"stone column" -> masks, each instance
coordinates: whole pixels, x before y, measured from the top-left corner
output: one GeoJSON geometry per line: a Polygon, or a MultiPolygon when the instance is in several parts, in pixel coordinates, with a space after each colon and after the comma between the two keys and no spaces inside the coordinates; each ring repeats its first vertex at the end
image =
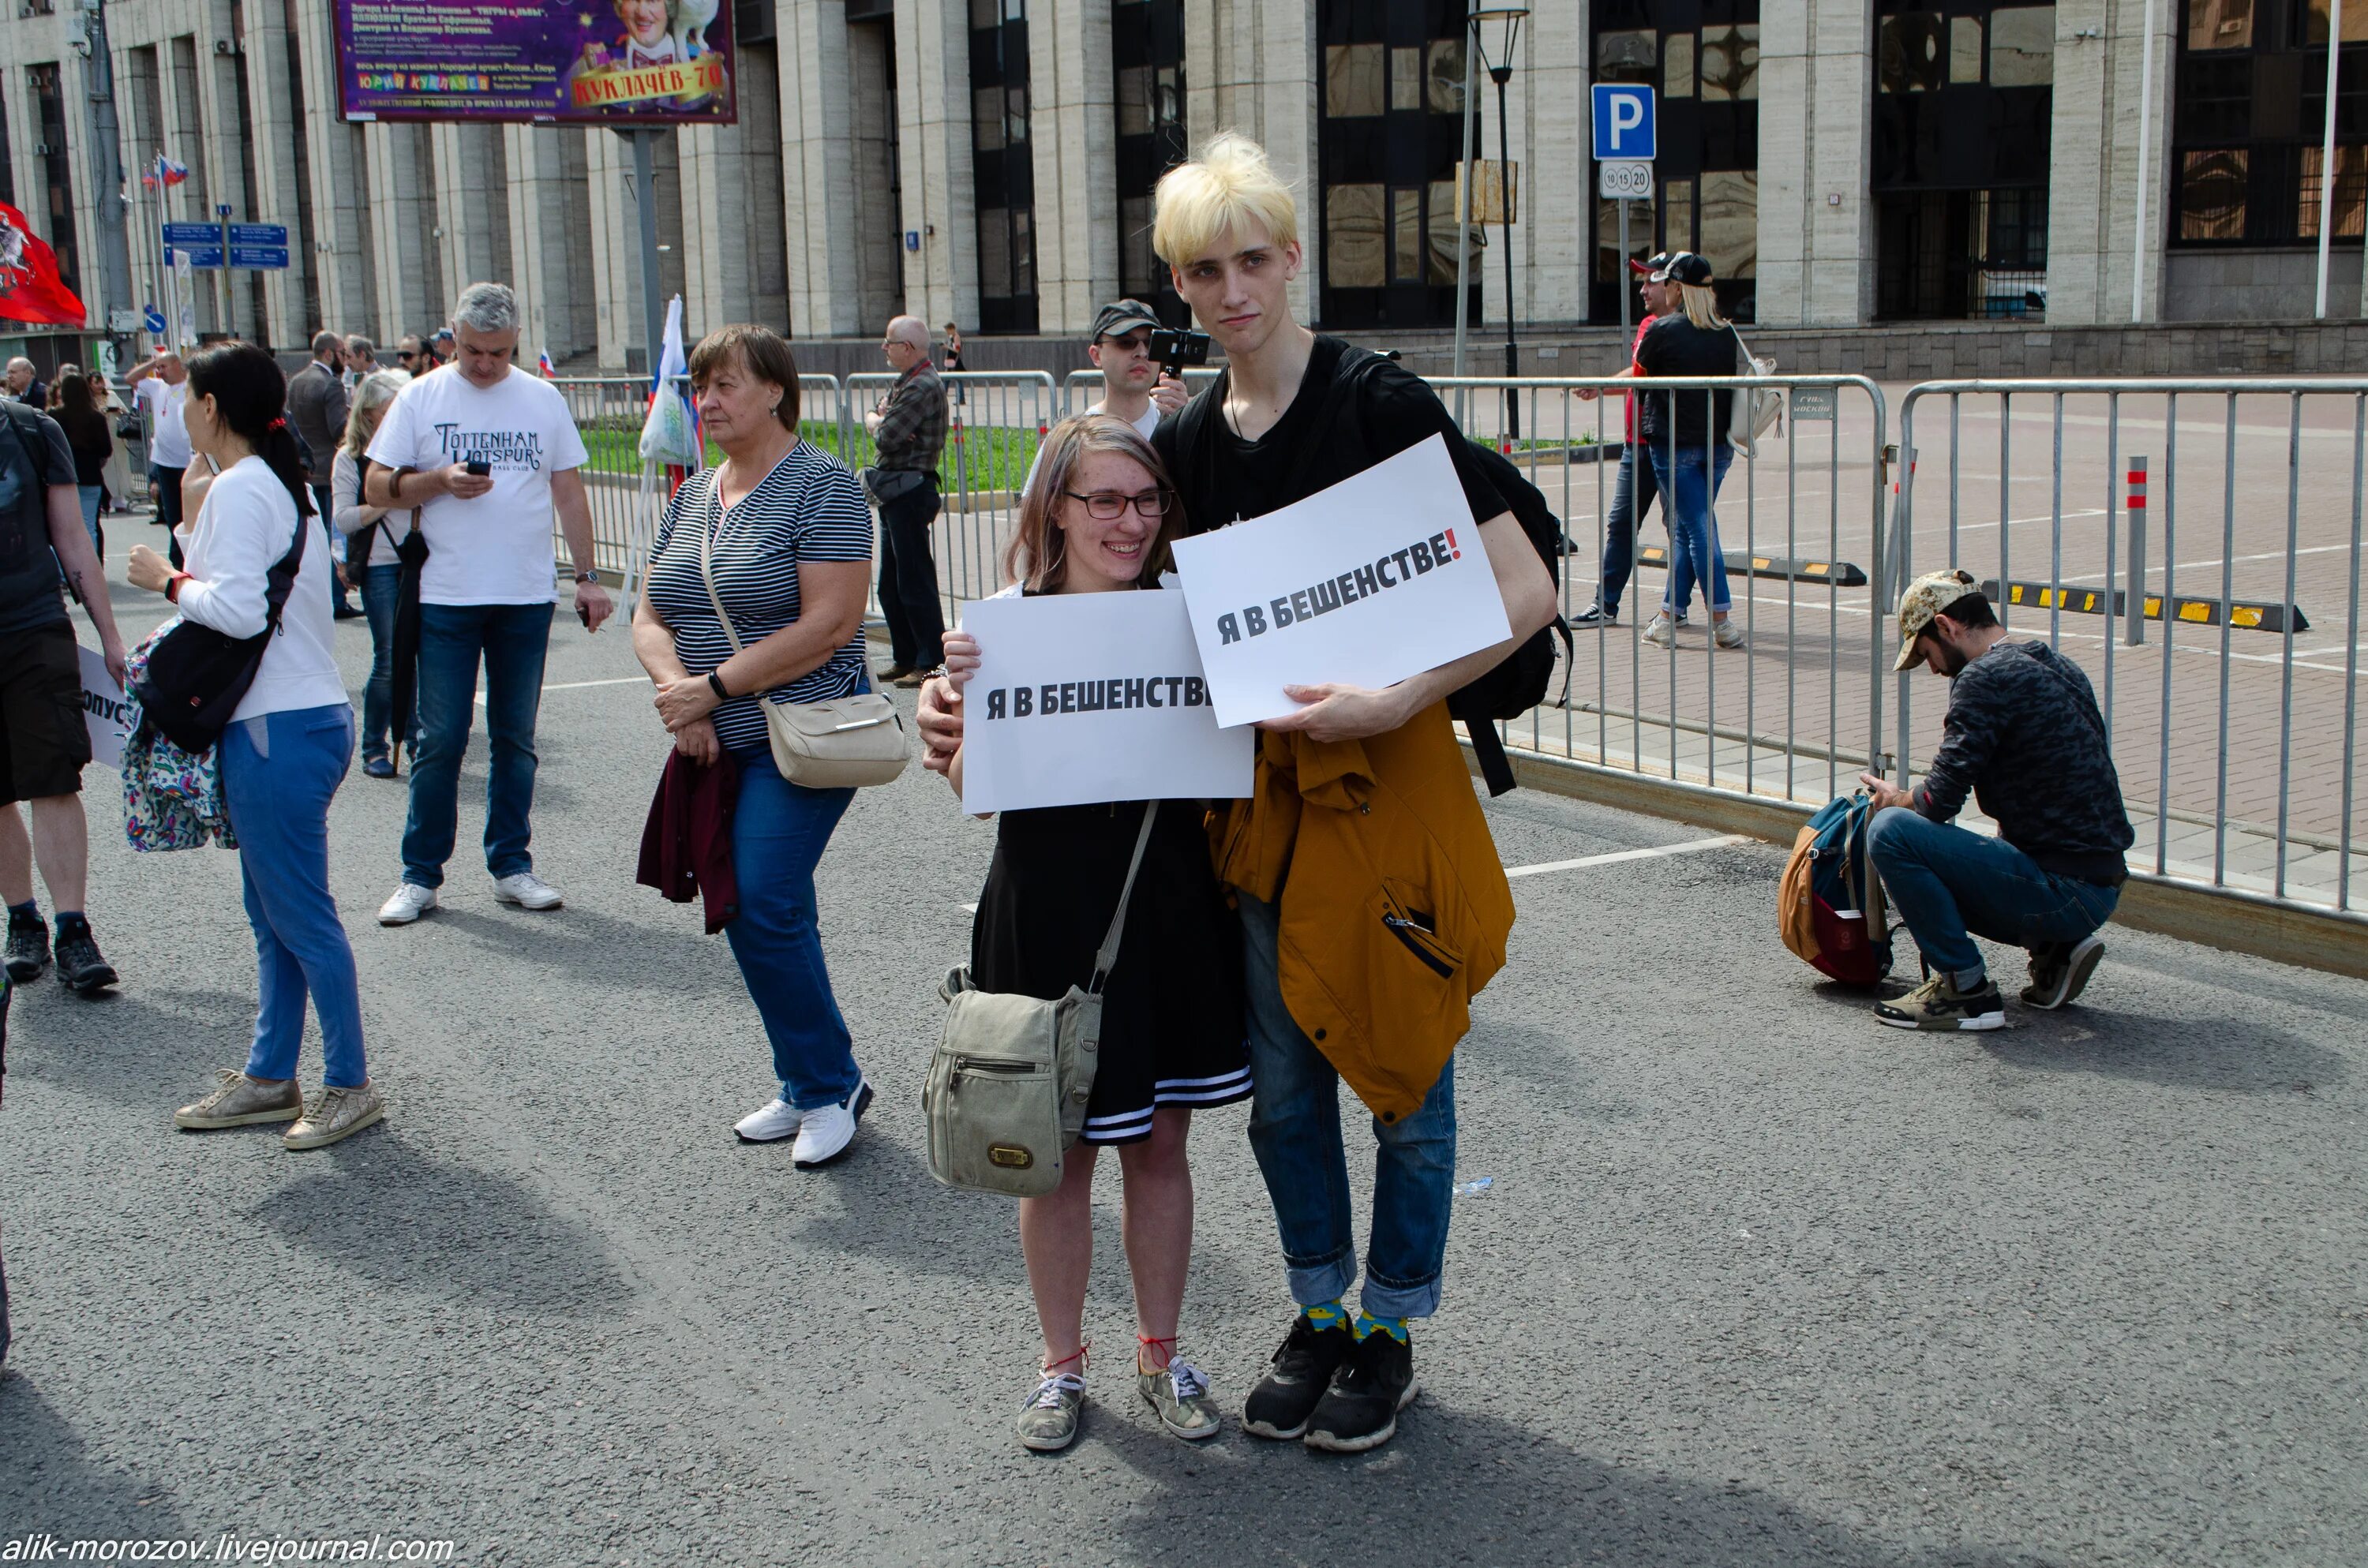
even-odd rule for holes
{"type": "Polygon", "coordinates": [[[435,172],[436,202],[433,229],[440,270],[451,296],[476,281],[516,282],[512,275],[513,250],[509,231],[509,207],[504,194],[508,174],[503,160],[505,142],[500,126],[476,123],[447,123],[427,126],[429,152],[435,172]]]}
{"type": "Polygon", "coordinates": [[[628,351],[639,351],[643,339],[642,302],[638,289],[638,216],[625,187],[632,165],[630,146],[602,128],[583,131],[590,230],[588,251],[593,279],[598,365],[603,374],[621,374],[628,369],[628,351]]]}
{"type": "Polygon", "coordinates": [[[346,125],[339,118],[339,97],[327,0],[302,0],[296,40],[304,95],[309,188],[300,195],[311,206],[322,310],[328,325],[338,331],[365,334],[380,347],[391,347],[377,315],[370,267],[370,189],[359,127],[346,125]]]}
{"type": "Polygon", "coordinates": [[[1195,147],[1223,128],[1238,131],[1261,142],[1279,176],[1291,184],[1297,197],[1304,263],[1290,291],[1293,311],[1303,323],[1313,323],[1322,261],[1317,127],[1323,88],[1314,4],[1260,4],[1258,0],[1186,0],[1187,132],[1195,147]]]}
{"type": "Polygon", "coordinates": [[[369,189],[373,193],[371,238],[381,342],[392,344],[406,334],[433,332],[448,319],[451,301],[443,278],[433,233],[436,206],[432,161],[427,155],[425,126],[381,122],[362,126],[369,189]]]}
{"type": "Polygon", "coordinates": [[[1873,202],[1870,193],[1873,23],[1868,0],[1767,0],[1761,10],[1758,319],[1767,324],[1861,324],[1872,315],[1874,271],[1873,202]]]}
{"type": "Polygon", "coordinates": [[[503,126],[502,155],[510,173],[507,191],[511,254],[507,273],[518,293],[524,325],[519,355],[528,360],[547,348],[557,363],[598,347],[597,285],[593,263],[591,203],[584,132],[552,126],[503,126]]]}
{"type": "Polygon", "coordinates": [[[903,253],[905,309],[928,323],[976,322],[979,309],[976,222],[966,0],[916,0],[898,10],[895,35],[903,229],[921,234],[919,250],[903,253]]]}
{"type": "MultiPolygon", "coordinates": [[[[1589,154],[1590,7],[1583,5],[1536,6],[1525,28],[1523,69],[1515,75],[1515,156],[1520,161],[1517,271],[1525,275],[1518,305],[1522,322],[1576,322],[1587,317],[1590,274],[1589,227],[1595,184],[1589,154]]],[[[1478,85],[1493,96],[1493,86],[1482,74],[1478,85]]]]}
{"type": "MultiPolygon", "coordinates": [[[[856,70],[850,56],[851,34],[880,29],[849,28],[837,0],[777,0],[780,67],[778,110],[782,204],[788,249],[786,308],[790,331],[803,336],[853,335],[880,325],[862,322],[859,235],[866,172],[860,169],[855,142],[856,70]]],[[[884,166],[871,176],[885,184],[884,166]]]]}
{"type": "Polygon", "coordinates": [[[738,125],[686,127],[678,133],[682,178],[681,219],[686,278],[685,346],[726,323],[751,321],[781,329],[786,327],[786,235],[780,203],[782,187],[773,50],[760,45],[743,49],[737,55],[738,125]]]}
{"type": "Polygon", "coordinates": [[[1110,0],[1031,0],[1030,15],[1030,97],[1040,327],[1045,335],[1084,335],[1099,305],[1119,292],[1120,253],[1116,163],[1115,74],[1110,0]]]}
{"type": "Polygon", "coordinates": [[[2139,308],[2143,321],[2159,321],[2171,189],[2168,147],[2175,36],[2185,12],[2175,5],[2158,4],[2156,34],[2145,37],[2145,0],[2066,0],[2056,7],[2049,197],[2047,321],[2052,324],[2116,324],[2129,322],[2139,182],[2147,181],[2146,290],[2139,308]],[[2154,106],[2146,168],[2139,167],[2137,147],[2144,59],[2147,49],[2154,52],[2154,106]]]}
{"type": "MultiPolygon", "coordinates": [[[[296,117],[289,90],[293,44],[280,15],[265,19],[265,7],[250,5],[242,14],[247,27],[238,40],[242,52],[235,64],[245,71],[249,122],[241,128],[242,156],[253,162],[256,210],[233,214],[244,221],[283,224],[288,231],[290,267],[258,274],[233,273],[239,293],[248,293],[247,279],[261,277],[265,315],[259,324],[265,342],[283,349],[308,347],[311,335],[329,324],[308,319],[306,278],[317,260],[304,246],[298,208],[305,194],[299,190],[295,153],[296,138],[307,135],[311,127],[296,117]]],[[[244,191],[243,181],[229,187],[244,191]]]]}

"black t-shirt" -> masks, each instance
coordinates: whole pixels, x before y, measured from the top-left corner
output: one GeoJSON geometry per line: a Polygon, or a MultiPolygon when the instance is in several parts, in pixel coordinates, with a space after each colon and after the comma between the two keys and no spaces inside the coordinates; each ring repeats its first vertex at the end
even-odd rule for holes
{"type": "Polygon", "coordinates": [[[47,513],[47,487],[75,483],[74,458],[60,426],[44,414],[37,416],[44,453],[38,458],[27,442],[16,414],[0,410],[0,635],[10,635],[68,620],[58,563],[50,545],[47,513]]]}
{"type": "MultiPolygon", "coordinates": [[[[1736,374],[1739,340],[1730,325],[1710,330],[1696,327],[1681,311],[1658,319],[1644,333],[1634,360],[1644,376],[1725,377],[1736,374]]],[[[1702,451],[1709,434],[1726,430],[1733,392],[1694,390],[1648,393],[1642,398],[1640,436],[1665,448],[1669,441],[1671,405],[1675,404],[1675,437],[1679,448],[1702,451]],[[1710,403],[1716,403],[1713,425],[1710,403]]]]}
{"type": "Polygon", "coordinates": [[[1363,364],[1342,338],[1318,335],[1298,393],[1278,422],[1255,441],[1235,435],[1223,414],[1229,373],[1198,396],[1208,402],[1200,421],[1202,452],[1180,455],[1177,447],[1184,415],[1163,419],[1153,441],[1178,483],[1191,533],[1261,516],[1304,498],[1439,434],[1443,436],[1475,523],[1489,521],[1510,508],[1432,389],[1394,361],[1363,364]],[[1353,375],[1358,383],[1351,397],[1336,396],[1336,384],[1353,375]]]}
{"type": "Polygon", "coordinates": [[[112,453],[111,431],[106,415],[97,410],[61,410],[53,416],[64,432],[74,460],[77,484],[95,487],[103,483],[103,471],[112,453]]]}

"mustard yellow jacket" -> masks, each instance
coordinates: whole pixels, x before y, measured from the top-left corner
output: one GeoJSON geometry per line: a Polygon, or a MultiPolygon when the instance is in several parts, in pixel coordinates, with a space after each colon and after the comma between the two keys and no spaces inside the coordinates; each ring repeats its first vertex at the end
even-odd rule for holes
{"type": "Polygon", "coordinates": [[[1262,733],[1251,796],[1213,811],[1210,823],[1216,872],[1226,887],[1280,906],[1279,967],[1281,995],[1291,1016],[1376,1116],[1388,1123],[1417,1110],[1469,1026],[1469,1002],[1502,966],[1515,912],[1505,875],[1442,701],[1394,732],[1358,742],[1318,743],[1292,733],[1262,733]]]}

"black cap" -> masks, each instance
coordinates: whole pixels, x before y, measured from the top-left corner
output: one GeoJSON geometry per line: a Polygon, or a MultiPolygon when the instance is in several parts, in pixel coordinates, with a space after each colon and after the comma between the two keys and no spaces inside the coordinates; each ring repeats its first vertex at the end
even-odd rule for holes
{"type": "Polygon", "coordinates": [[[1684,285],[1699,287],[1709,285],[1713,279],[1713,268],[1707,258],[1690,251],[1680,251],[1670,256],[1649,275],[1656,281],[1674,281],[1684,285]]]}
{"type": "Polygon", "coordinates": [[[1094,321],[1089,341],[1099,341],[1103,337],[1119,335],[1143,326],[1156,327],[1160,324],[1153,308],[1137,300],[1123,298],[1101,306],[1094,321]]]}
{"type": "Polygon", "coordinates": [[[1633,274],[1648,275],[1667,266],[1669,258],[1668,253],[1665,251],[1655,255],[1647,260],[1640,261],[1631,258],[1628,265],[1633,274]]]}

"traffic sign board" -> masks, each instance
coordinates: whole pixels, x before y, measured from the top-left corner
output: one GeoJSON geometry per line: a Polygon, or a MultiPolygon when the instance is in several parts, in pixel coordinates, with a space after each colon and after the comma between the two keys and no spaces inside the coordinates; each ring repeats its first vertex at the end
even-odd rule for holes
{"type": "Polygon", "coordinates": [[[222,244],[220,225],[209,222],[165,222],[162,227],[164,244],[178,249],[194,249],[211,245],[218,247],[222,244]]]}
{"type": "Polygon", "coordinates": [[[144,307],[143,316],[145,330],[153,335],[161,335],[165,332],[167,324],[165,315],[154,305],[151,304],[144,307]]]}
{"type": "Polygon", "coordinates": [[[1651,160],[1656,156],[1656,129],[1654,91],[1649,85],[1632,84],[1597,84],[1591,89],[1593,118],[1593,156],[1599,160],[1651,160]]]}
{"type": "Polygon", "coordinates": [[[1605,199],[1649,199],[1654,194],[1653,164],[1641,160],[1601,161],[1599,165],[1599,195],[1605,199]]]}
{"type": "Polygon", "coordinates": [[[289,233],[286,225],[267,223],[231,223],[229,227],[230,244],[233,247],[266,247],[285,249],[289,243],[289,233]]]}
{"type": "Polygon", "coordinates": [[[230,267],[236,268],[267,269],[284,269],[290,267],[290,253],[284,245],[242,245],[234,240],[229,251],[230,267]]]}

